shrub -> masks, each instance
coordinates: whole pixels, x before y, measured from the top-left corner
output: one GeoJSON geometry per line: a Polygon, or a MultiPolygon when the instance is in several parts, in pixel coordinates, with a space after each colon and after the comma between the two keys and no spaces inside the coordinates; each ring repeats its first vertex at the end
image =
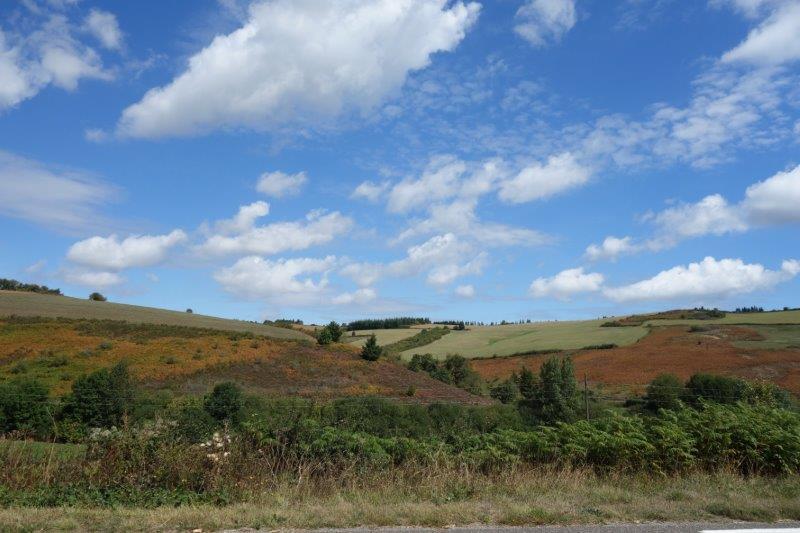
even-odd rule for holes
{"type": "Polygon", "coordinates": [[[193,310],[191,308],[187,308],[185,312],[189,314],[193,314],[193,310]]]}
{"type": "Polygon", "coordinates": [[[107,298],[100,293],[98,292],[92,292],[89,296],[89,300],[94,301],[98,301],[103,302],[107,301],[107,298]]]}
{"type": "Polygon", "coordinates": [[[508,379],[493,386],[490,390],[490,396],[504,404],[508,404],[512,403],[517,399],[518,391],[516,383],[512,380],[508,379]]]}
{"type": "Polygon", "coordinates": [[[648,386],[645,397],[646,407],[650,410],[654,412],[661,408],[674,410],[680,406],[680,399],[683,394],[683,384],[678,377],[672,374],[661,374],[652,380],[648,386]]]}
{"type": "Polygon", "coordinates": [[[414,354],[408,365],[409,369],[416,372],[421,371],[429,373],[435,371],[437,367],[437,363],[431,354],[414,354]]]}
{"type": "Polygon", "coordinates": [[[543,363],[540,369],[539,379],[532,391],[531,397],[525,401],[523,406],[530,410],[534,417],[547,423],[553,423],[561,421],[572,421],[578,416],[580,399],[577,390],[573,364],[569,357],[560,358],[552,357],[543,363]]]}
{"type": "Polygon", "coordinates": [[[205,398],[203,406],[206,412],[215,419],[221,422],[227,421],[234,425],[241,423],[244,404],[243,395],[241,390],[234,382],[224,382],[216,385],[211,393],[205,398]]]}
{"type": "Polygon", "coordinates": [[[43,438],[50,434],[53,423],[53,418],[48,405],[48,390],[43,384],[31,379],[17,379],[6,383],[0,383],[0,433],[6,433],[12,431],[19,431],[36,437],[43,438]]]}
{"type": "Polygon", "coordinates": [[[73,384],[71,393],[65,398],[64,411],[65,418],[77,421],[89,427],[99,427],[104,428],[121,425],[135,399],[134,388],[125,363],[120,363],[109,369],[101,369],[78,378],[73,384]]]}
{"type": "Polygon", "coordinates": [[[317,341],[319,345],[326,345],[330,344],[334,341],[330,332],[327,328],[323,328],[317,335],[317,341]]]}
{"type": "Polygon", "coordinates": [[[376,361],[381,356],[382,352],[381,347],[377,343],[376,335],[372,334],[368,339],[362,349],[361,354],[362,358],[368,361],[376,361]]]}

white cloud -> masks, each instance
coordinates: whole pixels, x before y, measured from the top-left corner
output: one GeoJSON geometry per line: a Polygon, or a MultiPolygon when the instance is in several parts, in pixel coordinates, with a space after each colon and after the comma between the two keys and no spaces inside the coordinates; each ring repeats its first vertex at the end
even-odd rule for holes
{"type": "Polygon", "coordinates": [[[604,275],[597,273],[585,273],[583,268],[573,268],[561,272],[552,277],[546,278],[542,277],[538,278],[531,283],[529,290],[530,295],[537,298],[552,297],[559,299],[567,299],[579,293],[596,292],[602,289],[604,281],[604,275]]]}
{"type": "Polygon", "coordinates": [[[24,269],[25,273],[30,274],[37,274],[41,272],[45,268],[47,263],[46,260],[42,259],[30,265],[24,269]]]}
{"type": "Polygon", "coordinates": [[[372,202],[377,202],[382,198],[389,186],[388,182],[377,183],[367,180],[358,185],[351,195],[353,199],[362,198],[372,202]]]}
{"type": "Polygon", "coordinates": [[[222,269],[214,274],[214,278],[227,291],[243,298],[263,300],[279,305],[309,305],[318,304],[324,296],[328,284],[327,272],[335,266],[336,258],[331,255],[322,259],[308,258],[280,259],[274,261],[255,256],[240,258],[234,265],[222,269]]]}
{"type": "Polygon", "coordinates": [[[119,285],[125,282],[125,279],[117,273],[113,272],[94,271],[82,270],[70,270],[63,273],[63,276],[66,282],[89,287],[95,289],[101,289],[119,285]]]}
{"type": "Polygon", "coordinates": [[[694,204],[682,204],[665,210],[652,216],[652,220],[659,228],[659,235],[650,244],[651,248],[659,249],[672,246],[677,242],[684,239],[712,234],[719,235],[734,232],[742,232],[749,229],[741,211],[738,206],[731,206],[720,194],[714,194],[706,197],[694,204]]]}
{"type": "Polygon", "coordinates": [[[795,222],[800,222],[800,164],[792,169],[784,172],[780,172],[765,180],[754,184],[747,188],[743,206],[748,215],[754,222],[763,224],[795,222]]]}
{"type": "Polygon", "coordinates": [[[214,226],[217,232],[226,235],[243,233],[253,229],[256,220],[269,214],[270,208],[269,203],[262,201],[258,201],[240,207],[237,213],[233,218],[217,221],[214,226]]]}
{"type": "Polygon", "coordinates": [[[122,134],[140,137],[154,137],[197,134],[214,129],[239,127],[268,129],[288,123],[315,124],[351,111],[367,113],[402,86],[409,72],[427,67],[433,53],[453,50],[477,18],[479,10],[478,3],[448,2],[444,0],[354,0],[346,2],[319,2],[315,0],[276,0],[254,2],[249,9],[249,17],[244,26],[229,34],[217,36],[208,46],[190,58],[188,68],[168,85],[150,90],[141,101],[125,110],[118,126],[122,134]]]}
{"type": "Polygon", "coordinates": [[[451,156],[439,156],[432,159],[419,178],[407,178],[394,185],[389,193],[388,204],[388,211],[395,213],[402,213],[425,208],[432,203],[454,197],[459,193],[461,185],[460,179],[467,171],[468,166],[465,162],[451,156]]]}
{"type": "Polygon", "coordinates": [[[543,47],[551,43],[560,41],[564,34],[574,26],[577,20],[575,0],[526,0],[525,4],[517,11],[515,18],[517,22],[515,32],[535,47],[543,47]]]}
{"type": "Polygon", "coordinates": [[[551,156],[545,164],[535,163],[524,168],[514,177],[501,183],[498,196],[505,202],[514,203],[522,203],[547,198],[567,190],[578,187],[587,183],[592,174],[591,170],[578,162],[573,154],[566,152],[558,155],[551,156]]]}
{"type": "Polygon", "coordinates": [[[793,61],[800,59],[800,3],[796,2],[785,2],[779,7],[757,27],[750,32],[745,40],[733,49],[725,53],[722,57],[722,62],[745,62],[760,65],[776,65],[793,61]]]}
{"type": "Polygon", "coordinates": [[[547,235],[535,230],[511,226],[499,223],[480,221],[476,214],[477,199],[454,200],[451,204],[439,204],[429,207],[429,217],[423,220],[415,220],[410,223],[408,228],[401,233],[397,240],[402,241],[414,236],[438,233],[452,233],[460,237],[476,241],[485,247],[528,246],[535,246],[545,244],[551,240],[547,235]]]}
{"type": "Polygon", "coordinates": [[[75,90],[82,79],[93,79],[110,80],[114,76],[103,67],[99,54],[92,48],[79,41],[76,37],[78,29],[65,15],[52,13],[26,22],[34,29],[22,32],[8,31],[0,27],[0,110],[14,106],[34,96],[44,88],[51,84],[69,91],[75,90]]]}
{"type": "Polygon", "coordinates": [[[175,230],[165,235],[140,235],[131,236],[121,240],[115,235],[104,237],[97,236],[74,243],[70,248],[67,254],[67,258],[74,263],[94,268],[100,270],[117,271],[133,267],[142,267],[155,265],[163,261],[171,249],[187,239],[187,235],[181,230],[175,230]]]}
{"type": "Polygon", "coordinates": [[[676,267],[663,271],[651,278],[625,286],[605,289],[604,294],[611,299],[619,302],[720,297],[747,293],[771,288],[780,283],[790,280],[800,272],[800,263],[795,260],[784,261],[781,270],[776,271],[768,270],[760,264],[746,264],[740,259],[725,259],[717,260],[712,257],[707,257],[700,262],[676,267]]]}
{"type": "Polygon", "coordinates": [[[473,298],[476,292],[474,286],[470,285],[461,285],[457,286],[454,292],[456,295],[462,298],[473,298]]]}
{"type": "Polygon", "coordinates": [[[587,247],[585,253],[586,258],[592,261],[607,260],[614,260],[623,255],[636,253],[641,248],[632,242],[632,238],[628,236],[620,238],[608,235],[600,245],[592,244],[587,247]]]}
{"type": "Polygon", "coordinates": [[[97,38],[104,47],[113,50],[117,50],[122,47],[123,37],[116,16],[109,12],[97,9],[92,9],[86,18],[85,25],[88,31],[96,38],[97,38]]]}
{"type": "Polygon", "coordinates": [[[87,227],[90,223],[96,226],[102,218],[97,211],[115,195],[115,189],[91,178],[82,173],[65,169],[52,168],[31,160],[0,150],[0,215],[23,219],[54,228],[71,230],[87,227]]]}
{"type": "Polygon", "coordinates": [[[408,248],[406,257],[388,264],[385,270],[389,275],[398,276],[413,276],[423,272],[427,272],[427,282],[436,286],[447,285],[462,276],[480,274],[487,260],[486,252],[480,252],[476,254],[471,245],[458,239],[453,233],[446,234],[434,236],[424,243],[408,248]]]}
{"type": "Polygon", "coordinates": [[[384,269],[384,265],[376,263],[349,263],[342,268],[338,273],[351,279],[361,287],[369,287],[378,281],[383,274],[384,269]]]}
{"type": "Polygon", "coordinates": [[[346,305],[357,304],[362,305],[372,301],[378,296],[375,290],[371,288],[363,288],[352,292],[342,293],[334,297],[331,301],[334,305],[346,305]]]}
{"type": "Polygon", "coordinates": [[[257,202],[248,206],[242,207],[230,227],[231,220],[223,224],[224,232],[212,235],[199,247],[200,251],[213,255],[238,254],[253,254],[268,255],[290,250],[300,250],[330,242],[335,238],[348,232],[353,226],[352,219],[337,212],[326,213],[318,210],[309,212],[304,221],[284,222],[276,222],[262,226],[254,226],[254,220],[263,214],[265,202],[257,202]],[[239,224],[238,228],[234,231],[233,226],[239,224]]]}
{"type": "Polygon", "coordinates": [[[256,188],[259,193],[278,198],[298,194],[308,180],[305,172],[301,172],[293,174],[289,174],[278,172],[265,173],[260,176],[256,188]]]}

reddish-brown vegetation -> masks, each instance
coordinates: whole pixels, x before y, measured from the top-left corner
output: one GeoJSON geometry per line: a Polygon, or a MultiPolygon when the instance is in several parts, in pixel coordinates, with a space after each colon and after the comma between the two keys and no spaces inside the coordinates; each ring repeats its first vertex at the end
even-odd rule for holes
{"type": "MultiPolygon", "coordinates": [[[[696,372],[703,372],[735,375],[750,379],[767,379],[796,394],[800,394],[800,349],[765,350],[735,347],[732,343],[736,341],[761,339],[759,333],[751,328],[736,326],[721,326],[707,332],[691,332],[684,326],[654,328],[650,334],[633,345],[611,349],[577,351],[572,354],[577,376],[582,377],[585,373],[590,383],[616,386],[645,384],[661,373],[672,373],[684,380],[696,372]]],[[[474,360],[472,364],[474,369],[487,379],[504,378],[523,366],[536,370],[548,356],[533,355],[514,357],[474,360]]]]}

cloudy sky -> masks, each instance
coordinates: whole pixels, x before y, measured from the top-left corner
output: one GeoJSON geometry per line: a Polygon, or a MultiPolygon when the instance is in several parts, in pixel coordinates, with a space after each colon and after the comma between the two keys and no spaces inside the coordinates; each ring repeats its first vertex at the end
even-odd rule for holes
{"type": "Polygon", "coordinates": [[[568,319],[689,306],[800,306],[800,0],[340,0],[200,0],[189,2],[70,0],[8,0],[0,3],[0,276],[53,285],[76,297],[99,289],[113,300],[249,319],[289,317],[313,321],[402,314],[474,320],[568,319]]]}

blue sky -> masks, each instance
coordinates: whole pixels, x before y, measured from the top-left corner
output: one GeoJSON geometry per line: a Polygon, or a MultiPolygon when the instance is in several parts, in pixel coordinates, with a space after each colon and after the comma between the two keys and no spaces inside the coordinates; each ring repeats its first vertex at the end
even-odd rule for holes
{"type": "Polygon", "coordinates": [[[314,321],[405,314],[484,321],[585,318],[675,307],[760,305],[767,307],[800,306],[800,0],[498,0],[487,2],[411,0],[124,2],[81,0],[19,0],[0,4],[0,276],[53,285],[77,297],[98,289],[112,300],[256,320],[282,316],[314,321]]]}

